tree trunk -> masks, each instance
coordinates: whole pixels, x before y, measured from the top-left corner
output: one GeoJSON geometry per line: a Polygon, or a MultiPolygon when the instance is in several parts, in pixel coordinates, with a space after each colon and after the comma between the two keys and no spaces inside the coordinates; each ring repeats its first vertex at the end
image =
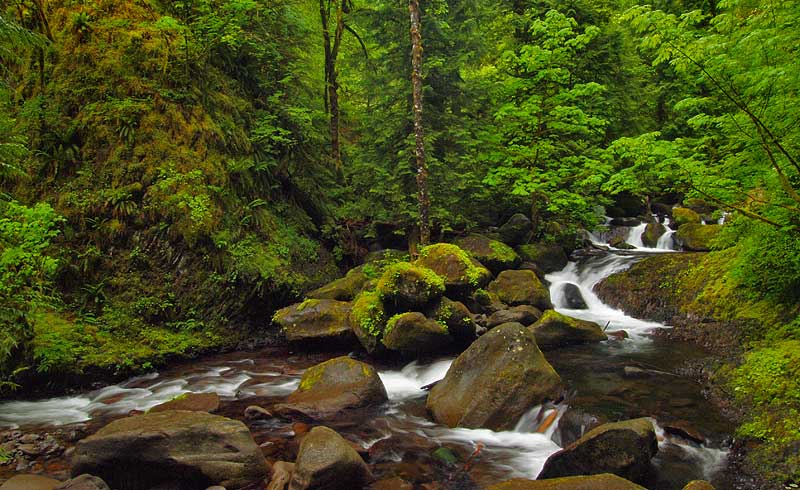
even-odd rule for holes
{"type": "Polygon", "coordinates": [[[428,172],[425,154],[423,123],[423,84],[421,71],[423,50],[422,45],[419,0],[409,0],[409,7],[411,26],[410,30],[412,46],[412,76],[414,123],[417,170],[417,178],[419,209],[420,246],[426,246],[430,240],[430,200],[427,186],[428,172]]]}
{"type": "Polygon", "coordinates": [[[320,0],[319,4],[322,27],[324,52],[325,57],[324,66],[325,85],[324,100],[325,109],[329,116],[331,148],[331,156],[337,170],[341,167],[340,133],[340,112],[338,94],[338,75],[336,63],[340,49],[342,36],[345,28],[344,19],[344,12],[346,5],[346,0],[336,3],[336,28],[332,41],[329,28],[330,14],[329,7],[324,0],[320,0]]]}

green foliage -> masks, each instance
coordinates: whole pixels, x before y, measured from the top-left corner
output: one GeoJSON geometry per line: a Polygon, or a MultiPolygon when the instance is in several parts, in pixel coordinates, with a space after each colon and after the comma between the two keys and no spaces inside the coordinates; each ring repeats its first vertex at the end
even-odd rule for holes
{"type": "Polygon", "coordinates": [[[350,316],[351,320],[367,334],[371,336],[380,338],[383,334],[386,324],[386,313],[380,296],[377,291],[363,291],[354,301],[350,316]]]}
{"type": "Polygon", "coordinates": [[[412,264],[408,262],[398,262],[386,268],[377,285],[377,290],[382,299],[396,294],[402,285],[413,283],[418,291],[426,297],[430,298],[444,293],[445,287],[445,283],[443,278],[428,268],[412,264]]]}

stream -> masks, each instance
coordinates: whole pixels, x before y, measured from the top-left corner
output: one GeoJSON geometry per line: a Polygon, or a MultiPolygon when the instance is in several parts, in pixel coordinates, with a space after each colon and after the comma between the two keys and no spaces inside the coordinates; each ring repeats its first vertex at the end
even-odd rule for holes
{"type": "MultiPolygon", "coordinates": [[[[719,488],[727,488],[726,445],[733,428],[704,397],[701,385],[678,373],[685,363],[704,358],[704,352],[695,347],[655,338],[649,333],[666,325],[635,319],[602,303],[592,290],[596,283],[653,253],[673,253],[671,232],[667,232],[656,248],[644,248],[639,237],[644,227],[630,228],[632,250],[612,252],[569,263],[564,270],[547,275],[553,302],[560,313],[596,322],[609,331],[625,330],[630,338],[555,350],[544,354],[571,389],[566,400],[557,406],[534,407],[517,423],[515,431],[495,432],[488,430],[452,429],[431,422],[425,411],[426,392],[420,388],[444,377],[453,357],[395,366],[373,361],[388,392],[389,402],[378,408],[359,411],[324,422],[369,452],[371,468],[378,479],[397,476],[417,482],[453,479],[435,451],[443,445],[463,462],[480,447],[469,474],[480,488],[514,477],[535,479],[548,456],[557,451],[570,426],[579,428],[593,418],[608,421],[651,416],[659,434],[659,451],[653,462],[656,470],[647,486],[650,490],[679,490],[692,479],[708,479],[719,488]],[[578,285],[588,309],[566,309],[563,287],[569,283],[578,285]],[[705,438],[703,445],[668,433],[663,428],[672,425],[687,426],[705,438]],[[557,421],[541,433],[536,431],[541,421],[554,413],[557,421]]],[[[247,405],[269,406],[282,400],[298,386],[303,370],[333,356],[329,353],[295,353],[277,347],[251,352],[238,352],[213,356],[132,379],[85,394],[32,401],[13,401],[0,404],[0,427],[42,431],[77,426],[91,432],[114,419],[145,410],[187,392],[216,392],[224,400],[219,414],[240,419],[247,405]]],[[[248,424],[268,458],[293,460],[297,448],[291,442],[298,425],[277,418],[248,424]]],[[[54,477],[65,478],[66,466],[63,462],[43,469],[54,477]]],[[[592,237],[597,244],[609,247],[599,237],[592,237]]]]}

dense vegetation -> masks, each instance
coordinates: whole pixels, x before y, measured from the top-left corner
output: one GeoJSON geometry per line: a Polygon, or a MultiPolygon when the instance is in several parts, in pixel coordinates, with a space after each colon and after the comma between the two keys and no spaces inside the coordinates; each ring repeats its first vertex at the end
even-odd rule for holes
{"type": "MultiPolygon", "coordinates": [[[[123,374],[151,367],[170,358],[233,345],[266,328],[273,310],[360,260],[372,245],[407,247],[416,243],[418,214],[408,4],[393,0],[328,2],[241,0],[131,1],[16,0],[0,15],[0,388],[60,383],[75,374],[123,374]]],[[[761,330],[749,333],[742,367],[727,369],[727,384],[756,409],[740,433],[769,442],[760,460],[776,479],[800,477],[780,452],[796,448],[800,396],[797,303],[800,298],[800,69],[800,7],[793,2],[729,0],[660,0],[647,7],[623,0],[534,1],[434,0],[422,3],[424,122],[434,240],[497,224],[517,211],[533,218],[535,240],[575,245],[578,230],[598,226],[605,214],[643,213],[653,203],[701,199],[732,215],[718,245],[724,266],[714,271],[726,289],[783,314],[765,317],[761,330]]]]}

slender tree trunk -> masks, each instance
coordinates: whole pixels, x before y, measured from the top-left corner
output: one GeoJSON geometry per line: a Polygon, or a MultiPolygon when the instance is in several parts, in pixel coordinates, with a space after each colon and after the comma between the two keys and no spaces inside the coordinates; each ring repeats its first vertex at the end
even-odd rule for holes
{"type": "Polygon", "coordinates": [[[330,17],[330,3],[326,4],[326,0],[320,0],[319,4],[322,27],[325,61],[324,65],[325,75],[324,106],[329,118],[331,149],[331,156],[337,169],[341,168],[340,123],[340,110],[338,94],[338,73],[336,65],[340,49],[342,36],[345,29],[344,12],[347,0],[337,1],[336,10],[336,27],[332,40],[329,27],[330,17]]]}
{"type": "Polygon", "coordinates": [[[428,171],[425,154],[423,123],[423,84],[421,71],[422,67],[422,57],[423,51],[422,44],[419,0],[409,0],[409,7],[411,26],[410,30],[412,46],[412,76],[414,123],[417,169],[417,178],[419,209],[420,246],[426,246],[430,240],[430,201],[427,184],[428,178],[428,171]]]}
{"type": "Polygon", "coordinates": [[[331,45],[330,34],[328,28],[328,10],[326,6],[325,0],[319,0],[319,6],[323,37],[324,57],[324,93],[323,93],[325,112],[330,115],[329,100],[329,93],[330,73],[332,64],[331,51],[331,45]]]}

